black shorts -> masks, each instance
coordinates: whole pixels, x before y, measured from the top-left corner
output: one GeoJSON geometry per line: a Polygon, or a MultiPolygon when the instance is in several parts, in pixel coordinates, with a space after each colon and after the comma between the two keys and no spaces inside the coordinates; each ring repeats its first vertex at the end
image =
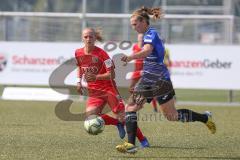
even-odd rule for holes
{"type": "MultiPolygon", "coordinates": [[[[163,95],[156,97],[157,101],[158,101],[159,105],[163,104],[167,102],[173,98],[174,98],[175,94],[174,88],[173,90],[169,92],[164,95],[163,95]]],[[[152,103],[150,102],[154,99],[152,98],[147,98],[147,103],[152,103]]]]}
{"type": "Polygon", "coordinates": [[[175,92],[173,88],[171,80],[169,79],[166,80],[160,79],[154,82],[144,81],[144,79],[141,79],[140,83],[135,87],[134,91],[133,96],[130,97],[131,101],[129,102],[136,102],[136,98],[137,100],[137,101],[141,102],[145,101],[142,99],[145,99],[149,104],[152,100],[152,99],[156,97],[158,101],[159,104],[163,104],[167,102],[172,99],[175,95],[175,92]]]}

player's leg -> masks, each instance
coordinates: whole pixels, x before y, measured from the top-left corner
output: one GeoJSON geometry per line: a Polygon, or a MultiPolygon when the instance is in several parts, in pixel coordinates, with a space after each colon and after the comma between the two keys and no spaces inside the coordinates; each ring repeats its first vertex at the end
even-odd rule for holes
{"type": "MultiPolygon", "coordinates": [[[[138,150],[137,149],[135,145],[136,138],[137,132],[137,117],[136,110],[126,110],[126,120],[125,124],[126,122],[126,127],[128,138],[128,142],[125,142],[125,143],[121,145],[117,145],[116,148],[119,152],[126,153],[126,152],[129,153],[134,153],[138,150]]],[[[128,106],[126,106],[126,109],[127,109],[128,106]]],[[[133,108],[132,106],[129,107],[133,108]]]]}
{"type": "Polygon", "coordinates": [[[86,110],[88,115],[91,114],[97,114],[101,116],[104,120],[105,121],[105,125],[117,125],[118,121],[117,119],[110,116],[106,114],[102,114],[102,110],[103,108],[106,104],[106,97],[104,96],[100,97],[89,97],[87,101],[87,106],[86,110]]]}
{"type": "Polygon", "coordinates": [[[118,119],[113,117],[106,114],[102,114],[102,110],[103,108],[106,104],[106,97],[89,97],[87,101],[87,105],[86,112],[87,118],[90,115],[95,114],[100,115],[103,119],[105,123],[105,125],[113,125],[117,127],[119,131],[119,135],[122,140],[125,136],[125,132],[124,127],[121,127],[120,123],[118,119]],[[122,131],[123,129],[124,131],[122,131]]]}
{"type": "MultiPolygon", "coordinates": [[[[124,123],[118,123],[118,128],[120,135],[124,135],[124,137],[126,133],[122,126],[125,125],[125,107],[122,99],[117,99],[113,97],[111,97],[111,102],[116,102],[114,103],[110,103],[109,102],[109,106],[112,108],[114,115],[115,113],[115,117],[119,117],[117,118],[124,123]],[[119,103],[116,105],[115,103],[119,103]],[[122,132],[124,133],[121,133],[122,132]]],[[[149,147],[150,145],[147,139],[143,134],[140,128],[138,127],[137,126],[136,136],[138,139],[140,143],[142,148],[149,147]]]]}
{"type": "Polygon", "coordinates": [[[105,125],[117,125],[119,123],[118,119],[114,118],[107,114],[101,114],[101,116],[104,120],[105,121],[105,125]]]}
{"type": "Polygon", "coordinates": [[[156,98],[153,98],[152,102],[151,102],[153,107],[153,111],[156,112],[158,112],[157,106],[157,102],[156,98]]]}
{"type": "Polygon", "coordinates": [[[101,116],[104,120],[105,121],[105,125],[115,125],[117,128],[119,133],[119,137],[122,139],[125,137],[126,133],[125,129],[124,128],[124,123],[121,122],[117,119],[119,118],[114,118],[106,114],[102,114],[101,116]]]}
{"type": "Polygon", "coordinates": [[[102,110],[104,105],[104,101],[103,100],[99,98],[89,97],[87,100],[86,107],[85,112],[86,110],[86,117],[89,117],[91,115],[101,115],[102,110]]]}
{"type": "Polygon", "coordinates": [[[125,137],[126,133],[124,126],[125,109],[124,103],[123,102],[120,96],[117,92],[115,88],[112,88],[108,90],[107,100],[106,98],[106,100],[114,115],[118,121],[117,125],[116,126],[118,130],[120,138],[124,139],[123,138],[125,137]]]}
{"type": "Polygon", "coordinates": [[[94,115],[98,115],[102,117],[105,122],[105,125],[115,125],[118,120],[106,114],[102,114],[103,107],[104,107],[106,103],[103,97],[89,97],[87,101],[86,110],[86,117],[87,117],[94,114],[94,115]]]}
{"type": "Polygon", "coordinates": [[[125,142],[124,144],[116,146],[116,148],[119,152],[126,153],[134,153],[137,151],[137,147],[135,145],[136,138],[138,125],[137,124],[137,116],[136,112],[142,108],[146,100],[143,96],[139,95],[135,95],[135,93],[133,93],[130,97],[127,105],[126,106],[126,114],[125,118],[126,122],[126,127],[128,138],[128,142],[125,142]]]}
{"type": "Polygon", "coordinates": [[[144,136],[140,128],[138,126],[137,128],[136,137],[137,137],[139,141],[142,148],[150,147],[150,145],[147,138],[144,136]]]}
{"type": "Polygon", "coordinates": [[[204,123],[213,134],[216,132],[216,128],[215,124],[212,120],[211,116],[212,116],[210,112],[200,113],[196,112],[192,110],[186,109],[176,109],[175,106],[175,102],[174,97],[175,93],[173,92],[168,94],[169,99],[163,99],[164,96],[158,97],[158,101],[160,105],[160,108],[162,112],[167,119],[171,121],[192,122],[194,122],[196,121],[204,123]]]}
{"type": "MultiPolygon", "coordinates": [[[[139,127],[137,127],[137,131],[136,135],[140,143],[142,148],[148,147],[150,146],[148,141],[146,137],[143,134],[139,127]]],[[[133,73],[131,81],[129,88],[129,92],[132,94],[134,90],[135,85],[136,85],[139,80],[141,76],[141,72],[139,71],[137,71],[133,73]]],[[[155,100],[155,103],[153,104],[154,108],[155,112],[156,110],[157,104],[155,100]]]]}

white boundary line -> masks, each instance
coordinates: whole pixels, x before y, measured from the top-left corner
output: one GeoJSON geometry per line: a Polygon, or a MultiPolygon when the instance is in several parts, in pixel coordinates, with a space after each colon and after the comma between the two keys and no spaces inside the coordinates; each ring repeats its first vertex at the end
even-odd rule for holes
{"type": "MultiPolygon", "coordinates": [[[[234,102],[230,103],[226,102],[205,102],[189,101],[177,101],[176,105],[179,106],[193,106],[193,107],[197,106],[201,106],[216,107],[240,107],[240,103],[238,102],[234,102]]],[[[68,98],[74,101],[83,101],[84,98],[82,98],[84,97],[80,98],[76,96],[74,97],[70,97],[68,98]]],[[[1,95],[0,97],[0,101],[3,100],[4,102],[4,99],[2,99],[1,95]]],[[[17,100],[20,101],[22,100],[17,100]]],[[[23,99],[22,101],[24,101],[23,99]]],[[[32,101],[34,101],[33,99],[32,101]]]]}

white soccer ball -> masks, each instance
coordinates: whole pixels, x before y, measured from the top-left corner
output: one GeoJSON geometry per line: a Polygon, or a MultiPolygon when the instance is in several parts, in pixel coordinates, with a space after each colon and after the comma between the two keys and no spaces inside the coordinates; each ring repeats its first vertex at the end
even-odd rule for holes
{"type": "Polygon", "coordinates": [[[103,118],[97,115],[91,115],[89,116],[88,116],[86,120],[84,122],[84,127],[87,132],[92,135],[96,135],[102,132],[103,132],[105,126],[105,122],[104,122],[103,118]]]}

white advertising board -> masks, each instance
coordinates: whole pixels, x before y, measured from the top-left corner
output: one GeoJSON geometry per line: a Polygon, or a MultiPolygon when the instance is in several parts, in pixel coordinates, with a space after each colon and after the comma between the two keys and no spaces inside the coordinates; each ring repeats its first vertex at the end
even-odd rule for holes
{"type": "Polygon", "coordinates": [[[53,71],[55,69],[61,64],[65,61],[69,59],[74,56],[74,52],[76,48],[80,47],[81,43],[43,43],[5,42],[0,42],[0,84],[23,85],[49,85],[49,77],[53,71]]]}
{"type": "MultiPolygon", "coordinates": [[[[222,46],[178,45],[167,45],[170,51],[170,56],[172,60],[171,76],[175,88],[204,89],[240,89],[240,76],[239,72],[240,68],[240,46],[222,46]]],[[[46,86],[49,85],[49,78],[53,71],[61,65],[65,61],[74,57],[75,49],[81,47],[82,43],[51,43],[17,42],[0,42],[0,84],[13,85],[42,85],[46,86]]],[[[124,48],[124,44],[119,49],[119,44],[113,43],[114,44],[107,47],[110,48],[108,52],[111,57],[115,54],[123,53],[130,54],[132,44],[125,44],[129,47],[124,48]]],[[[75,84],[76,80],[76,71],[72,71],[67,77],[65,81],[66,84],[75,84]]],[[[130,83],[121,83],[120,86],[126,86],[130,83]]],[[[121,66],[116,66],[116,71],[123,67],[121,66]]],[[[102,47],[106,47],[105,43],[98,46],[102,47]]],[[[123,77],[125,75],[119,75],[123,77]]]]}
{"type": "Polygon", "coordinates": [[[240,46],[200,46],[192,45],[194,46],[189,45],[183,46],[185,45],[179,45],[171,46],[169,44],[170,52],[171,52],[172,66],[171,70],[172,74],[172,79],[173,83],[176,88],[184,88],[207,89],[234,89],[232,90],[240,89],[240,46]]]}

